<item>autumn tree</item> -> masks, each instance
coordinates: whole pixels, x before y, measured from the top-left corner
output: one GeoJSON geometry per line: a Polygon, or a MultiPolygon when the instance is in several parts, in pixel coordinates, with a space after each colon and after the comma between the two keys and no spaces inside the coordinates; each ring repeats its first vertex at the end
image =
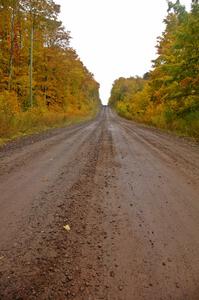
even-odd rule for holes
{"type": "Polygon", "coordinates": [[[157,49],[157,57],[153,62],[153,67],[151,71],[144,75],[145,83],[142,91],[135,92],[132,90],[127,98],[126,95],[126,78],[115,82],[111,94],[110,103],[120,114],[122,109],[122,115],[131,118],[150,123],[157,126],[172,129],[176,129],[191,135],[198,136],[199,128],[199,6],[198,1],[192,1],[191,11],[187,12],[184,6],[178,0],[174,2],[168,0],[168,14],[164,21],[166,28],[162,35],[158,38],[157,49]]]}
{"type": "Polygon", "coordinates": [[[49,111],[59,114],[67,113],[74,114],[89,114],[99,106],[99,85],[94,78],[81,61],[74,49],[70,48],[70,33],[66,31],[62,24],[58,19],[60,10],[60,6],[56,4],[53,0],[0,0],[0,102],[0,126],[1,124],[1,118],[8,122],[4,116],[8,115],[6,104],[10,103],[8,106],[12,112],[21,110],[21,112],[30,110],[41,111],[47,114],[49,111]]]}

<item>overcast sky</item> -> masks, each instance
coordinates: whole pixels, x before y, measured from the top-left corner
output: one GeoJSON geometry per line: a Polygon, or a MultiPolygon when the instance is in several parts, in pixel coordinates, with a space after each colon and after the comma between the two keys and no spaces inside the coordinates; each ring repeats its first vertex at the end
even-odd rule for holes
{"type": "MultiPolygon", "coordinates": [[[[70,31],[72,37],[71,46],[76,49],[79,56],[88,69],[93,73],[95,78],[100,84],[100,92],[101,100],[106,103],[110,95],[110,91],[114,80],[120,77],[127,77],[135,75],[142,75],[151,68],[151,60],[155,58],[156,52],[156,38],[160,35],[164,29],[163,20],[167,13],[167,5],[166,0],[55,0],[55,2],[61,5],[61,13],[60,17],[66,29],[70,31]]],[[[181,0],[182,5],[183,3],[189,9],[191,0],[181,0]]]]}

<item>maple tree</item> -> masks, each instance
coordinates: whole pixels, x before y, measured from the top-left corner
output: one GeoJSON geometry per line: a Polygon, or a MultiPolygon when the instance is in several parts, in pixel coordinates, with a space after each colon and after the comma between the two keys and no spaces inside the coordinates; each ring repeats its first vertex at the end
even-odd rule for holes
{"type": "Polygon", "coordinates": [[[0,135],[6,135],[5,128],[10,126],[11,120],[23,118],[23,114],[29,111],[29,115],[38,113],[41,118],[41,111],[43,117],[49,113],[64,114],[82,114],[87,115],[95,111],[100,102],[99,97],[99,85],[95,80],[93,76],[82,63],[75,51],[70,46],[70,32],[66,31],[61,23],[58,19],[60,8],[53,0],[0,0],[0,128],[0,135]]]}
{"type": "Polygon", "coordinates": [[[152,70],[143,76],[143,83],[140,90],[133,89],[136,79],[124,79],[115,81],[113,86],[109,103],[122,115],[126,117],[135,119],[142,122],[146,122],[156,126],[175,130],[198,137],[199,129],[199,6],[198,1],[192,1],[191,11],[187,12],[184,6],[178,0],[175,2],[168,1],[168,14],[164,21],[166,27],[162,36],[158,38],[157,49],[157,57],[153,62],[153,66],[152,70]],[[128,94],[126,96],[126,87],[127,81],[130,86],[128,94]],[[115,96],[115,91],[120,89],[120,94],[115,96]]]}

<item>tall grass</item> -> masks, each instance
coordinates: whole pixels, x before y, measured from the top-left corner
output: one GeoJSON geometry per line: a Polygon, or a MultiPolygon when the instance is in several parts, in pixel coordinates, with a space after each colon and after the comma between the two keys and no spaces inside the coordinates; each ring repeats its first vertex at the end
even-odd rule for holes
{"type": "Polygon", "coordinates": [[[61,127],[74,123],[77,123],[87,119],[91,118],[96,114],[97,110],[90,107],[84,107],[84,109],[79,110],[72,107],[68,110],[64,111],[59,108],[49,110],[45,107],[37,107],[30,109],[26,111],[21,111],[16,98],[14,94],[5,92],[2,97],[0,93],[0,144],[4,143],[9,140],[18,137],[26,135],[43,131],[50,128],[61,127]]]}

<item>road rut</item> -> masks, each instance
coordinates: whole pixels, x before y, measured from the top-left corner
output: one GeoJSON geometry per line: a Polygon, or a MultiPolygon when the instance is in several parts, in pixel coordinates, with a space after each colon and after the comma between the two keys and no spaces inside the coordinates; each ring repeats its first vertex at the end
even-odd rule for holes
{"type": "Polygon", "coordinates": [[[199,170],[199,145],[151,128],[125,120],[117,116],[108,108],[104,108],[95,120],[79,125],[73,126],[12,143],[0,150],[0,299],[24,299],[129,300],[187,300],[199,300],[199,294],[199,170]],[[70,232],[64,229],[65,224],[70,226],[70,232]]]}

